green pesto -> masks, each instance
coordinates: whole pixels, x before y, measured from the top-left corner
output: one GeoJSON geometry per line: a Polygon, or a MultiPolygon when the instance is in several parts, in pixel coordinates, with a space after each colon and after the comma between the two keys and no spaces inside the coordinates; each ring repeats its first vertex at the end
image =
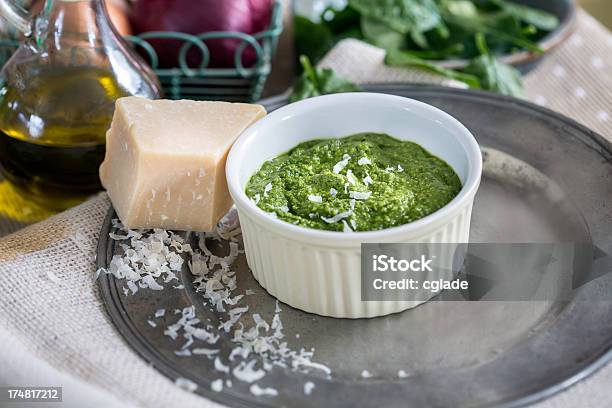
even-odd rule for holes
{"type": "Polygon", "coordinates": [[[246,187],[246,194],[264,211],[275,214],[278,218],[293,224],[315,229],[338,231],[374,231],[410,223],[436,211],[451,201],[463,187],[457,175],[447,163],[431,154],[416,143],[398,140],[385,134],[361,133],[338,139],[323,139],[308,141],[300,144],[288,152],[266,162],[251,178],[246,187]]]}

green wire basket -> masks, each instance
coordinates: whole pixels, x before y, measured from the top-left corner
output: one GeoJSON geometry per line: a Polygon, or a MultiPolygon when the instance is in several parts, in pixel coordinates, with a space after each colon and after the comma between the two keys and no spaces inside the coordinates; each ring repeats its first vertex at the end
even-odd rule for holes
{"type": "MultiPolygon", "coordinates": [[[[270,25],[267,30],[252,35],[239,32],[225,31],[208,32],[197,35],[175,32],[147,32],[134,36],[127,36],[126,40],[136,48],[144,50],[149,63],[160,81],[166,98],[172,99],[221,100],[235,102],[251,102],[259,100],[265,83],[271,71],[272,60],[282,28],[282,7],[280,0],[276,0],[273,5],[270,25]],[[211,56],[205,41],[218,39],[235,39],[240,41],[234,56],[235,67],[230,68],[207,68],[211,56]],[[179,51],[179,67],[169,68],[158,68],[158,56],[149,41],[158,39],[183,41],[179,51]],[[197,68],[189,67],[187,61],[187,54],[194,47],[202,53],[203,61],[197,68]],[[251,67],[245,68],[242,63],[242,52],[248,47],[252,47],[256,55],[256,61],[251,67]]],[[[4,65],[19,45],[16,39],[0,39],[0,64],[4,65]]]]}

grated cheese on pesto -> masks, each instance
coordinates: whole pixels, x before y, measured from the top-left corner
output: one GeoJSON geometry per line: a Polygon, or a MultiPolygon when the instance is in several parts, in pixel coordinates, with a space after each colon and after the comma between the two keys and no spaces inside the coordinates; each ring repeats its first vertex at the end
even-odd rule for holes
{"type": "Polygon", "coordinates": [[[343,138],[314,140],[302,143],[283,155],[265,162],[246,184],[247,197],[253,198],[269,187],[269,193],[260,199],[256,205],[266,212],[275,214],[281,220],[297,225],[310,228],[337,231],[373,231],[405,224],[419,219],[443,207],[461,191],[461,182],[452,168],[444,161],[432,155],[417,144],[396,139],[384,134],[362,133],[343,138]],[[280,210],[287,207],[291,210],[287,212],[280,210]]]}
{"type": "Polygon", "coordinates": [[[364,156],[358,160],[358,165],[362,166],[367,165],[368,165],[372,164],[371,160],[368,158],[364,156]]]}
{"type": "Polygon", "coordinates": [[[322,200],[322,196],[318,195],[309,195],[308,198],[309,201],[316,203],[322,203],[323,199],[322,200]]]}
{"type": "Polygon", "coordinates": [[[339,174],[348,164],[351,158],[351,156],[347,154],[344,154],[342,160],[338,162],[334,165],[332,170],[334,174],[339,174]]]}
{"type": "Polygon", "coordinates": [[[357,200],[365,200],[369,199],[372,194],[372,192],[371,191],[361,192],[354,191],[350,191],[349,196],[357,200]]]}

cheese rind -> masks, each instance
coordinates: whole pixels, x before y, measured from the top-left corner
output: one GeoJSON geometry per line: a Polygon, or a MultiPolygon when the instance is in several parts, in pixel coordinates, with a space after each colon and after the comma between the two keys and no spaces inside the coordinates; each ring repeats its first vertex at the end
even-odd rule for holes
{"type": "Polygon", "coordinates": [[[100,168],[100,178],[122,223],[128,228],[136,229],[147,228],[206,231],[211,230],[232,205],[225,177],[225,163],[228,152],[237,137],[251,124],[265,115],[265,109],[260,105],[224,102],[153,100],[136,97],[118,98],[110,129],[107,133],[107,147],[105,159],[100,168]]]}

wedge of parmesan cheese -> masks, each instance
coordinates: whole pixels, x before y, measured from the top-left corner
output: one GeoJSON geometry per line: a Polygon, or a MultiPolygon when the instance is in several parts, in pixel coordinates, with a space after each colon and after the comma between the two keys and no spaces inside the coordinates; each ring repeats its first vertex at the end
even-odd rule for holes
{"type": "Polygon", "coordinates": [[[260,105],[236,103],[180,100],[150,100],[138,97],[125,97],[117,100],[114,116],[107,137],[106,157],[100,168],[100,177],[118,215],[126,228],[134,229],[147,228],[160,228],[182,230],[210,231],[232,205],[226,182],[225,171],[226,157],[230,148],[239,135],[250,125],[265,115],[265,109],[260,105]]]}

